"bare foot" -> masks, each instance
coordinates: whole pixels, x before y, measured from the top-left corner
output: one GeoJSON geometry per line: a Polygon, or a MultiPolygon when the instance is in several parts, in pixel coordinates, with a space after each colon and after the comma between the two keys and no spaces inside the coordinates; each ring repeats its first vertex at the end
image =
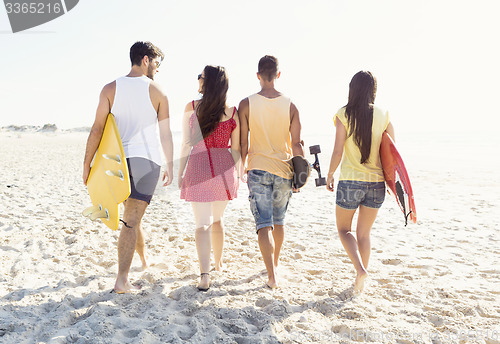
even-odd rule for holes
{"type": "Polygon", "coordinates": [[[364,284],[365,280],[368,276],[368,273],[365,271],[359,274],[358,274],[355,280],[354,287],[354,292],[359,293],[361,293],[362,292],[364,288],[364,284]]]}
{"type": "Polygon", "coordinates": [[[117,294],[130,293],[134,293],[138,292],[141,288],[140,286],[135,286],[133,285],[128,281],[124,284],[123,285],[117,281],[115,284],[114,290],[117,294]]]}
{"type": "Polygon", "coordinates": [[[202,273],[200,277],[200,281],[197,287],[199,291],[207,291],[210,287],[210,278],[208,273],[202,273]]]}
{"type": "Polygon", "coordinates": [[[272,283],[269,281],[266,283],[266,287],[270,289],[274,289],[279,288],[279,286],[276,282],[272,283]]]}
{"type": "Polygon", "coordinates": [[[276,272],[271,278],[270,276],[267,283],[266,284],[267,287],[271,289],[274,289],[279,287],[276,276],[276,272]]]}
{"type": "Polygon", "coordinates": [[[144,256],[140,256],[141,261],[142,265],[142,271],[146,270],[149,266],[148,262],[147,264],[147,258],[145,254],[144,256]]]}
{"type": "Polygon", "coordinates": [[[221,263],[223,262],[221,261],[217,264],[216,262],[215,267],[215,271],[219,272],[223,272],[225,268],[225,264],[221,263]]]}

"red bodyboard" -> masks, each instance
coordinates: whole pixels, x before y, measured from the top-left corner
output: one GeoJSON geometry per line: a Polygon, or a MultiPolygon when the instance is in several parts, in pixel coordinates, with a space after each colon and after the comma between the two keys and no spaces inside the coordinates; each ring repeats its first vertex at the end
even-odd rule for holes
{"type": "Polygon", "coordinates": [[[405,226],[407,223],[409,218],[415,224],[417,220],[417,216],[414,197],[409,177],[403,161],[392,139],[388,133],[384,132],[382,136],[382,139],[380,147],[380,156],[386,184],[395,196],[397,202],[405,217],[405,226]]]}

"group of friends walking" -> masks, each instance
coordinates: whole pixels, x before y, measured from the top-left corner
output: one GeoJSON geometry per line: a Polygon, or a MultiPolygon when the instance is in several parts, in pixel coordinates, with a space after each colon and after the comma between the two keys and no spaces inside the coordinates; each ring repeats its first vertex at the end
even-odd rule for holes
{"type": "MultiPolygon", "coordinates": [[[[279,285],[276,273],[285,232],[285,216],[292,193],[297,192],[292,185],[293,170],[288,160],[295,156],[304,156],[299,111],[290,99],[275,89],[275,82],[280,76],[278,61],[274,56],[266,55],[259,60],[257,76],[262,90],[240,101],[239,107],[227,107],[228,78],[224,67],[207,65],[198,76],[198,90],[202,99],[187,102],[182,121],[182,138],[178,182],[182,199],[191,203],[195,220],[195,240],[200,266],[199,290],[205,291],[210,288],[211,253],[213,253],[216,271],[223,271],[224,226],[222,220],[228,202],[237,197],[240,180],[248,184],[250,209],[254,217],[259,246],[268,276],[267,287],[276,289],[279,285]]],[[[88,138],[83,165],[83,181],[86,186],[93,158],[100,142],[108,113],[114,114],[122,141],[130,175],[131,194],[124,204],[123,222],[118,242],[118,273],[114,288],[117,293],[131,292],[140,288],[130,283],[128,276],[134,252],[138,253],[144,269],[148,266],[145,254],[144,236],[141,225],[142,218],[152,198],[161,173],[162,157],[166,162],[162,178],[164,187],[173,183],[173,141],[170,127],[168,99],[154,79],[165,54],[151,42],[135,42],[130,49],[131,70],[128,74],[104,86],[101,92],[95,120],[88,138]]],[[[334,174],[340,164],[340,176],[336,191],[336,221],[340,239],[356,271],[354,290],[359,292],[363,290],[370,254],[370,231],[385,196],[385,184],[379,154],[382,132],[387,131],[394,139],[394,131],[387,113],[373,105],[377,88],[376,80],[370,72],[362,71],[352,77],[349,87],[348,103],[335,114],[334,123],[336,130],[335,143],[327,179],[327,190],[334,192],[334,174]],[[359,212],[355,235],[352,231],[353,216],[359,207],[359,212]]]]}

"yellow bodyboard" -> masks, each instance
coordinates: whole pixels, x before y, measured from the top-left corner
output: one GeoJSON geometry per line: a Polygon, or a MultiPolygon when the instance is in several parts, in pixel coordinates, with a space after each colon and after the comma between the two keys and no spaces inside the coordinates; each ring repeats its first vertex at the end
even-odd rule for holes
{"type": "Polygon", "coordinates": [[[86,209],[83,213],[83,215],[93,220],[100,219],[107,226],[113,230],[118,229],[120,213],[120,204],[128,198],[131,192],[129,175],[127,163],[120,135],[113,115],[109,113],[100,143],[96,152],[87,183],[87,187],[93,206],[86,209]]]}

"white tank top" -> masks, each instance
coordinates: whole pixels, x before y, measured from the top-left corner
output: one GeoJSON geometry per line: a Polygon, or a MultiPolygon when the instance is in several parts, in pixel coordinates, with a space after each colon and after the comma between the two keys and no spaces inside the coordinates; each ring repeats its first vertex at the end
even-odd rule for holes
{"type": "Polygon", "coordinates": [[[115,117],[118,128],[122,141],[126,158],[137,157],[145,158],[152,161],[161,166],[162,165],[161,150],[157,112],[151,102],[149,88],[151,80],[145,76],[140,77],[121,77],[116,80],[116,88],[114,100],[111,112],[115,117]]]}

